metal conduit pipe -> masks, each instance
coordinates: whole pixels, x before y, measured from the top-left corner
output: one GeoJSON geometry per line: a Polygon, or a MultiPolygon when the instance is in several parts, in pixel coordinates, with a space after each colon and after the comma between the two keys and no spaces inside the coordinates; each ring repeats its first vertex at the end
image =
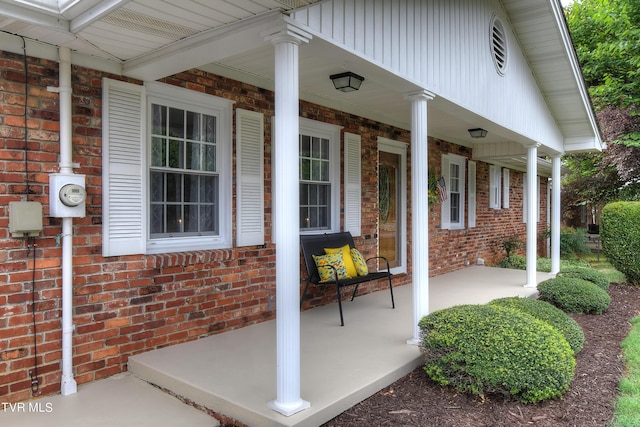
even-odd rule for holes
{"type": "MultiPolygon", "coordinates": [[[[73,377],[72,352],[72,337],[73,333],[72,306],[73,290],[72,286],[73,268],[73,217],[62,217],[62,364],[61,395],[67,395],[77,393],[77,384],[73,377]]],[[[71,73],[71,52],[69,48],[59,47],[59,86],[60,124],[60,173],[73,174],[72,154],[72,96],[71,73]]]]}

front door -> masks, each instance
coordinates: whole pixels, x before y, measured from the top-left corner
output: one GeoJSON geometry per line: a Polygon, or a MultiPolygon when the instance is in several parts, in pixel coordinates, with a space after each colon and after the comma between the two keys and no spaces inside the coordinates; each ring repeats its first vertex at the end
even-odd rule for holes
{"type": "Polygon", "coordinates": [[[379,253],[389,261],[393,273],[406,272],[406,148],[406,144],[382,138],[379,138],[379,156],[378,160],[379,194],[379,253]]]}

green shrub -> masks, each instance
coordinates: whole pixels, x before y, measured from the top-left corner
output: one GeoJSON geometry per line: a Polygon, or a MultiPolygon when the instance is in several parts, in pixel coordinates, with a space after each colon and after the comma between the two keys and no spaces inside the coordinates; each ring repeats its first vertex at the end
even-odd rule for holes
{"type": "Polygon", "coordinates": [[[423,335],[422,348],[425,355],[425,372],[439,384],[452,386],[458,390],[482,396],[493,393],[509,395],[525,403],[532,403],[551,398],[559,397],[568,390],[575,371],[575,360],[570,346],[562,334],[548,324],[520,311],[495,305],[460,305],[434,312],[422,318],[419,324],[423,335]]]}
{"type": "Polygon", "coordinates": [[[537,287],[541,299],[549,302],[564,311],[572,313],[601,314],[606,311],[611,301],[609,294],[601,288],[591,282],[582,279],[567,277],[558,277],[540,282],[537,287]]]}
{"type": "Polygon", "coordinates": [[[497,305],[512,308],[521,311],[547,323],[558,330],[565,338],[576,355],[582,350],[584,343],[584,334],[582,329],[578,323],[564,312],[550,303],[538,299],[530,298],[509,297],[494,300],[489,303],[492,305],[497,305]]]}
{"type": "Polygon", "coordinates": [[[640,202],[617,202],[608,204],[603,208],[600,225],[600,236],[602,244],[602,251],[614,268],[624,274],[629,282],[634,285],[640,285],[640,202]]]}
{"type": "Polygon", "coordinates": [[[578,254],[587,254],[592,252],[587,245],[587,233],[585,229],[576,229],[568,227],[562,227],[560,231],[560,254],[562,259],[575,259],[578,254]]]}
{"type": "Polygon", "coordinates": [[[556,277],[566,277],[582,279],[593,283],[604,290],[608,292],[610,283],[608,277],[603,273],[597,270],[589,268],[569,268],[560,271],[556,277]]]}

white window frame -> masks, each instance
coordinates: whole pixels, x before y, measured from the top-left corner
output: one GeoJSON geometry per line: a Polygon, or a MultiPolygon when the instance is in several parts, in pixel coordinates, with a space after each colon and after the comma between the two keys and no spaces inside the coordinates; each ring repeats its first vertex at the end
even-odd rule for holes
{"type": "Polygon", "coordinates": [[[454,230],[465,229],[465,209],[466,205],[465,201],[466,177],[466,166],[467,158],[456,154],[442,154],[442,174],[445,179],[447,197],[445,201],[441,203],[442,214],[441,217],[441,228],[445,229],[454,230]],[[458,165],[460,183],[458,193],[460,194],[459,207],[459,216],[458,221],[452,221],[451,212],[452,187],[451,182],[450,169],[452,164],[458,165]]]}
{"type": "Polygon", "coordinates": [[[327,229],[305,230],[300,229],[300,234],[321,234],[329,232],[336,232],[340,231],[340,188],[341,179],[340,156],[340,132],[343,127],[335,125],[305,118],[299,118],[299,134],[328,139],[329,141],[329,159],[330,163],[329,167],[330,187],[331,194],[330,199],[330,224],[327,229]]]}
{"type": "MultiPolygon", "coordinates": [[[[144,147],[146,151],[144,168],[148,177],[150,168],[151,122],[151,104],[159,104],[186,110],[204,113],[216,117],[216,159],[219,181],[219,234],[203,236],[183,236],[150,238],[147,230],[146,253],[151,254],[182,251],[216,249],[227,248],[231,247],[232,223],[232,141],[231,133],[232,125],[232,101],[178,87],[156,82],[146,82],[147,98],[146,137],[144,147]]],[[[150,227],[149,199],[150,191],[148,178],[145,194],[147,216],[145,227],[150,227]]]]}

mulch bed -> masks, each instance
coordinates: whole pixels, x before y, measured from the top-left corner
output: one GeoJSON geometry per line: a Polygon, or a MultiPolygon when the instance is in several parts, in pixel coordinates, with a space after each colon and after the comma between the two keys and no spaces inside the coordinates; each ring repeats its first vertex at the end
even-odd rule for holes
{"type": "Polygon", "coordinates": [[[619,380],[624,375],[624,364],[620,344],[627,336],[631,326],[628,320],[640,314],[640,288],[612,283],[610,290],[612,304],[604,315],[571,315],[583,328],[585,335],[585,346],[577,356],[576,374],[569,391],[562,398],[529,405],[514,401],[505,401],[503,397],[487,397],[483,400],[478,397],[460,393],[433,383],[420,368],[326,423],[323,427],[377,427],[381,426],[452,427],[514,427],[523,426],[546,427],[581,427],[610,425],[614,412],[613,406],[617,396],[619,380]]]}

